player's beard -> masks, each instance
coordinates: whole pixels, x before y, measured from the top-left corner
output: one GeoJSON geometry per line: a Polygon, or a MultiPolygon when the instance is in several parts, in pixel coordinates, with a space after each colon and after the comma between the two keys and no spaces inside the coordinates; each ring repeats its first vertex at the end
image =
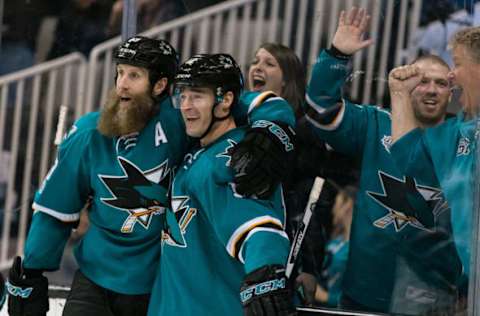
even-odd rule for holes
{"type": "Polygon", "coordinates": [[[125,135],[136,132],[140,132],[145,126],[150,119],[152,115],[154,107],[154,99],[146,93],[141,95],[132,96],[130,105],[122,111],[120,111],[120,98],[114,90],[112,90],[101,113],[97,127],[100,133],[108,137],[115,137],[125,135]]]}

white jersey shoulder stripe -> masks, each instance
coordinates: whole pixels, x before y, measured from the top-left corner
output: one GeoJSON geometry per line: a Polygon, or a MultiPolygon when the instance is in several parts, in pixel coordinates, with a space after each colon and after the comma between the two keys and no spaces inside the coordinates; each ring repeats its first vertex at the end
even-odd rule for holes
{"type": "Polygon", "coordinates": [[[307,114],[305,115],[307,120],[316,127],[323,130],[329,131],[333,131],[337,129],[340,125],[343,119],[345,112],[346,104],[345,106],[345,102],[342,98],[342,103],[341,107],[334,120],[329,124],[323,125],[325,124],[321,124],[312,118],[307,114]]]}
{"type": "Polygon", "coordinates": [[[285,231],[278,229],[266,227],[256,227],[250,231],[242,244],[239,251],[238,258],[244,265],[245,261],[244,263],[243,252],[243,247],[248,239],[253,235],[258,232],[268,232],[277,234],[288,240],[289,240],[288,236],[285,231]]]}
{"type": "Polygon", "coordinates": [[[262,104],[268,100],[268,101],[277,100],[282,100],[282,98],[277,96],[274,92],[270,91],[266,91],[261,93],[253,99],[249,106],[248,110],[248,114],[249,113],[256,107],[262,104]]]}
{"type": "MultiPolygon", "coordinates": [[[[308,93],[306,93],[305,96],[306,102],[320,114],[324,113],[325,112],[325,108],[324,108],[319,105],[314,101],[311,99],[308,93]]],[[[323,97],[326,98],[331,98],[329,97],[323,97]]]]}
{"type": "Polygon", "coordinates": [[[35,211],[39,211],[49,215],[63,222],[74,222],[78,220],[79,220],[80,216],[79,212],[71,214],[67,214],[56,211],[46,207],[40,205],[36,203],[33,203],[32,207],[35,211]]]}
{"type": "Polygon", "coordinates": [[[229,239],[226,248],[227,251],[234,259],[238,250],[237,244],[246,234],[256,227],[264,225],[270,223],[280,228],[278,229],[283,229],[283,225],[279,219],[269,216],[260,216],[262,217],[257,217],[250,220],[244,223],[236,229],[229,239]]]}

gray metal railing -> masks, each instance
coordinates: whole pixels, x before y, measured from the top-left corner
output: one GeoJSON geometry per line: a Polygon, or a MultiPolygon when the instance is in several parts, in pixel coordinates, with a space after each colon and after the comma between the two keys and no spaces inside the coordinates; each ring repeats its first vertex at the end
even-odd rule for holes
{"type": "Polygon", "coordinates": [[[0,78],[0,167],[3,175],[0,184],[4,186],[4,203],[0,205],[1,212],[0,221],[2,229],[0,252],[0,269],[4,269],[13,255],[23,253],[23,249],[27,226],[28,215],[31,211],[31,199],[36,189],[31,185],[38,184],[44,178],[51,164],[55,150],[52,145],[55,132],[57,111],[61,104],[67,106],[74,117],[79,117],[84,112],[83,101],[86,68],[87,64],[85,59],[80,53],[74,53],[64,57],[4,76],[0,78]],[[15,239],[11,237],[12,228],[18,232],[15,239]]]}

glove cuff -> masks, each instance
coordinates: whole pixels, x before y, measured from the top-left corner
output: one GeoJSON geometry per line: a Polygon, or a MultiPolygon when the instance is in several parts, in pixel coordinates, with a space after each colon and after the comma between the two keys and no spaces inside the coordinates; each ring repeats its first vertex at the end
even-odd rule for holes
{"type": "Polygon", "coordinates": [[[250,131],[259,131],[265,133],[286,153],[293,153],[295,148],[295,131],[291,127],[286,124],[282,122],[261,120],[253,122],[250,131]]]}
{"type": "Polygon", "coordinates": [[[9,315],[46,315],[46,313],[49,309],[48,290],[48,279],[42,275],[42,270],[30,269],[23,269],[22,261],[20,257],[16,257],[9,272],[9,276],[6,285],[9,294],[8,307],[9,315]]]}
{"type": "Polygon", "coordinates": [[[288,290],[287,285],[287,281],[285,275],[285,267],[280,265],[268,265],[255,270],[245,276],[244,283],[242,286],[240,294],[241,301],[243,305],[247,305],[255,298],[271,294],[273,292],[283,290],[288,290]]]}
{"type": "Polygon", "coordinates": [[[326,50],[328,54],[335,58],[343,60],[348,60],[350,59],[352,55],[346,54],[341,51],[336,47],[332,44],[331,47],[326,50]]]}

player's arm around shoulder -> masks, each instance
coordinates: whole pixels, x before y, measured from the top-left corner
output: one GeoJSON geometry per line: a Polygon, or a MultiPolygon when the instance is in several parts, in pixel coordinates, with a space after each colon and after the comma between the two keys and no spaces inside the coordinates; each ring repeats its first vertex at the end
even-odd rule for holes
{"type": "Polygon", "coordinates": [[[239,120],[240,125],[247,125],[242,123],[248,123],[248,125],[252,125],[255,121],[262,120],[280,122],[294,128],[296,123],[294,111],[291,105],[284,99],[271,91],[259,92],[253,92],[247,91],[242,93],[239,100],[238,106],[234,107],[233,112],[235,119],[247,116],[248,120],[247,122],[239,120]]]}
{"type": "Polygon", "coordinates": [[[231,166],[235,173],[235,182],[239,193],[246,196],[255,195],[265,198],[269,196],[277,185],[288,176],[289,171],[293,165],[295,149],[295,133],[294,129],[295,119],[292,107],[283,99],[268,91],[263,93],[248,94],[245,99],[253,98],[250,102],[252,110],[251,124],[247,130],[246,135],[232,150],[231,166]]]}

